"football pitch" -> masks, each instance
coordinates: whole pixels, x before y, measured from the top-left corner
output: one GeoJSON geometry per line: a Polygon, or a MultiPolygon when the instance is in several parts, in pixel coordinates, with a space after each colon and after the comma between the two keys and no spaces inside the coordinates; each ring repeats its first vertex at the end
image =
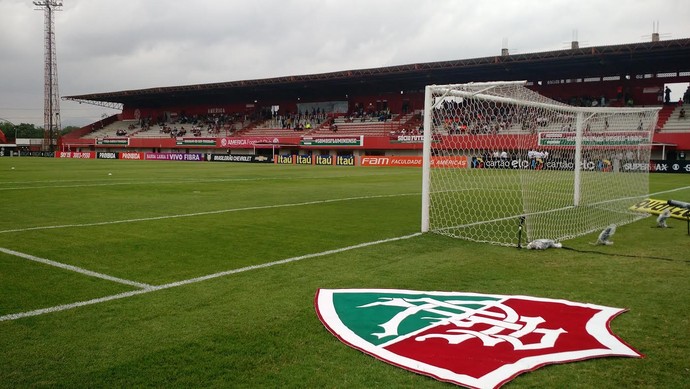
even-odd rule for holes
{"type": "MultiPolygon", "coordinates": [[[[318,288],[383,288],[524,295],[576,301],[629,309],[610,323],[613,332],[646,357],[640,359],[612,357],[544,367],[521,375],[505,385],[509,388],[622,388],[690,388],[690,240],[685,221],[669,218],[667,229],[656,228],[653,216],[617,229],[612,246],[593,246],[596,234],[562,242],[569,249],[534,251],[469,242],[433,234],[420,234],[421,169],[171,162],[0,158],[0,387],[97,387],[448,388],[454,386],[394,367],[346,346],[326,330],[315,313],[314,298],[318,288]]],[[[655,198],[690,201],[690,181],[682,174],[651,174],[649,187],[655,198]]]]}

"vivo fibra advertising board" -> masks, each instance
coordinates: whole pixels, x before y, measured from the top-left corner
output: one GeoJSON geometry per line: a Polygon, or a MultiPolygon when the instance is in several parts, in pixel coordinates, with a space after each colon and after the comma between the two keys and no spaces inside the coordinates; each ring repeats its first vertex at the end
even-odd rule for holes
{"type": "Polygon", "coordinates": [[[145,159],[148,160],[171,161],[205,161],[204,154],[198,153],[145,153],[145,159]]]}

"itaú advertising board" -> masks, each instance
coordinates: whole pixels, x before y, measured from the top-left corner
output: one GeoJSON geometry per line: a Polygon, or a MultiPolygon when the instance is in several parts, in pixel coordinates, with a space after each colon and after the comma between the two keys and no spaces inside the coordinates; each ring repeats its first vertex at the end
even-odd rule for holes
{"type": "MultiPolygon", "coordinates": [[[[362,156],[360,162],[361,166],[374,166],[397,167],[422,167],[423,163],[423,158],[420,156],[362,156]]],[[[466,156],[438,156],[431,158],[431,167],[436,168],[468,168],[468,161],[466,156]]]]}

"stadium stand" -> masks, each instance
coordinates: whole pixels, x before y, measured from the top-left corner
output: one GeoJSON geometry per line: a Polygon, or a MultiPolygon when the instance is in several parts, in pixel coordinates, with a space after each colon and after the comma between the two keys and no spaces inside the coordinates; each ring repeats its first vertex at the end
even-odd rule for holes
{"type": "Polygon", "coordinates": [[[344,134],[349,135],[387,136],[389,132],[395,131],[399,127],[399,123],[395,122],[381,122],[368,118],[361,120],[360,119],[352,120],[342,116],[334,119],[327,128],[321,128],[317,131],[313,132],[312,135],[332,135],[336,133],[340,135],[344,134]]]}
{"type": "Polygon", "coordinates": [[[149,125],[149,119],[141,120],[134,119],[120,120],[110,120],[94,126],[92,131],[84,131],[79,138],[86,139],[115,138],[129,137],[134,138],[167,138],[179,136],[192,137],[208,136],[206,137],[231,136],[251,123],[239,116],[226,115],[220,118],[213,116],[196,116],[192,118],[182,117],[175,117],[168,120],[162,120],[157,124],[149,125]]]}
{"type": "Polygon", "coordinates": [[[135,131],[137,120],[125,120],[123,121],[116,121],[82,136],[82,138],[107,138],[124,137],[129,136],[135,131]]]}
{"type": "Polygon", "coordinates": [[[690,121],[688,118],[687,108],[688,104],[680,104],[676,105],[665,105],[660,112],[659,117],[658,128],[660,132],[670,133],[673,132],[690,132],[690,121]]]}
{"type": "MultiPolygon", "coordinates": [[[[237,132],[235,136],[245,136],[249,137],[262,136],[293,136],[298,132],[302,135],[305,131],[309,131],[304,127],[300,127],[305,125],[299,125],[295,127],[289,127],[281,125],[280,120],[276,119],[270,119],[252,123],[242,130],[237,132]]],[[[311,125],[309,122],[308,128],[311,129],[311,125]]]]}
{"type": "Polygon", "coordinates": [[[375,115],[356,117],[340,115],[336,117],[326,126],[321,126],[310,134],[316,136],[331,136],[335,134],[342,135],[388,136],[390,135],[411,132],[419,127],[419,113],[412,113],[404,115],[398,115],[390,119],[383,119],[375,115]]]}
{"type": "Polygon", "coordinates": [[[657,125],[657,131],[660,131],[664,126],[672,114],[675,107],[674,107],[670,105],[666,105],[662,107],[663,108],[659,111],[659,115],[657,125]]]}
{"type": "Polygon", "coordinates": [[[238,136],[252,137],[257,136],[293,136],[297,135],[322,136],[331,136],[335,134],[375,136],[387,136],[398,133],[407,128],[417,128],[419,124],[410,124],[415,117],[420,123],[419,114],[412,113],[405,115],[398,115],[391,119],[385,118],[380,115],[362,115],[358,116],[346,115],[334,115],[319,117],[308,115],[304,118],[292,117],[286,118],[278,116],[252,124],[236,134],[238,136]]]}

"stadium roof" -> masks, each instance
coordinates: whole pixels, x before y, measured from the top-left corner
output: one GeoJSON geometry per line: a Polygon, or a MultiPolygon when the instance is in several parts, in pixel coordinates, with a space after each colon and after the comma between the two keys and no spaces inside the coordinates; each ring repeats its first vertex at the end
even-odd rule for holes
{"type": "Polygon", "coordinates": [[[652,42],[579,48],[533,53],[495,56],[471,59],[412,64],[377,68],[350,70],[327,73],[193,85],[163,87],[69,96],[64,99],[106,106],[161,107],[175,105],[214,103],[244,103],[254,101],[276,101],[299,98],[305,101],[331,99],[342,100],[347,95],[354,95],[389,92],[422,90],[425,85],[489,81],[508,81],[517,80],[540,81],[577,78],[672,73],[684,76],[690,75],[690,38],[652,42]]]}

